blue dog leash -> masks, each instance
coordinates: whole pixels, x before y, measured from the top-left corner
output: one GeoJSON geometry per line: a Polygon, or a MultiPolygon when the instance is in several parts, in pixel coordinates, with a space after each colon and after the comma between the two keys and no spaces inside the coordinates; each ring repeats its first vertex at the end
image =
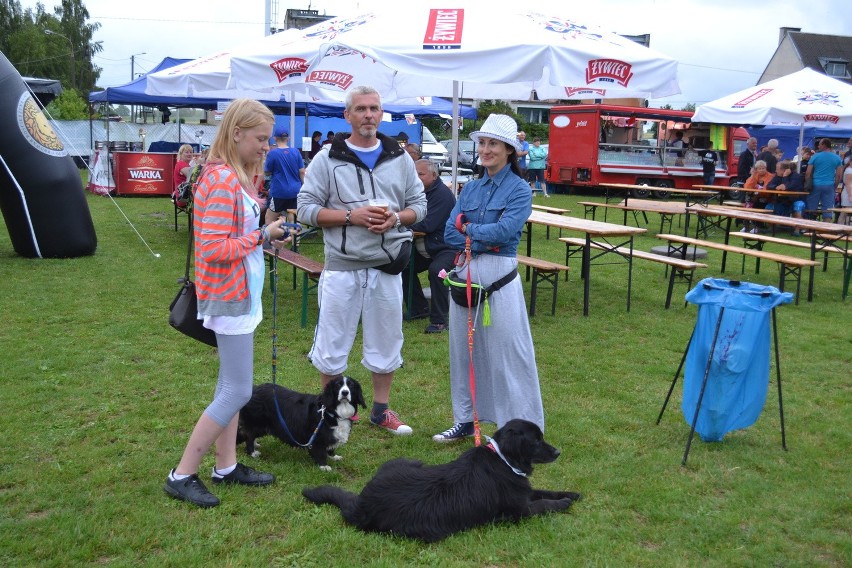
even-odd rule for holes
{"type": "MultiPolygon", "coordinates": [[[[278,252],[276,248],[272,261],[271,277],[272,299],[272,373],[273,392],[272,396],[279,422],[282,427],[292,442],[298,446],[302,447],[311,448],[324,421],[326,409],[323,404],[319,411],[320,415],[320,419],[311,436],[307,443],[303,444],[297,441],[288,428],[281,412],[276,392],[277,366],[277,294],[278,272],[277,268],[278,252]]],[[[298,224],[282,223],[282,227],[285,225],[296,228],[301,228],[298,224]]]]}

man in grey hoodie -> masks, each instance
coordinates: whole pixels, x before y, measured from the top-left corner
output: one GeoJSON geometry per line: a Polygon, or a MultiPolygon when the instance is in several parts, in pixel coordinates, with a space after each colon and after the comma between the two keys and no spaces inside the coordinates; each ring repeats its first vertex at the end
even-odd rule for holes
{"type": "Polygon", "coordinates": [[[413,236],[408,226],[422,220],[426,213],[426,197],[412,161],[394,138],[377,133],[382,116],[381,96],[373,87],[359,86],[347,93],[344,117],[352,128],[352,134],[338,133],[328,151],[317,154],[306,171],[305,182],[297,200],[299,220],[323,229],[325,263],[318,290],[319,314],[310,360],[320,373],[323,386],[346,370],[360,319],[362,327],[363,350],[361,364],[371,372],[374,392],[370,422],[397,435],[410,435],[412,431],[389,406],[389,395],[395,371],[402,365],[402,290],[400,272],[407,267],[413,236]]]}

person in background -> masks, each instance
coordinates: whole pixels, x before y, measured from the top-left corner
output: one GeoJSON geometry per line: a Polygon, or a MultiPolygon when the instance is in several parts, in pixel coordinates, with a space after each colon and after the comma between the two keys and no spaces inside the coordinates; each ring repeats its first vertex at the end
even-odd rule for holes
{"type": "Polygon", "coordinates": [[[328,130],[326,139],[323,141],[322,145],[323,147],[330,146],[333,142],[335,134],[334,131],[329,131],[328,130]]]}
{"type": "MultiPolygon", "coordinates": [[[[766,189],[785,191],[802,191],[804,186],[803,176],[795,171],[795,165],[790,161],[780,161],[776,166],[776,174],[768,184],[766,189]]],[[[789,216],[796,218],[802,218],[802,213],[805,208],[805,202],[797,196],[784,196],[778,195],[772,204],[767,205],[766,210],[772,210],[776,215],[789,216]]],[[[801,232],[797,227],[792,230],[792,236],[800,236],[801,232]]]]}
{"type": "Polygon", "coordinates": [[[344,117],[352,128],[351,134],[337,134],[329,151],[319,153],[306,172],[305,183],[298,197],[298,218],[313,226],[322,227],[325,255],[324,269],[318,284],[319,316],[309,358],[320,374],[322,386],[346,371],[349,355],[361,322],[362,364],[372,374],[373,400],[370,423],[397,435],[410,435],[412,431],[388,405],[395,372],[402,364],[402,289],[400,272],[408,267],[412,236],[408,227],[424,219],[426,212],[426,197],[412,161],[395,139],[377,132],[383,114],[380,94],[373,87],[355,86],[346,95],[344,117]]]}
{"type": "Polygon", "coordinates": [[[843,171],[843,166],[841,158],[831,150],[831,142],[827,137],[819,140],[817,152],[809,159],[806,175],[806,185],[811,187],[806,203],[808,211],[822,210],[823,221],[831,222],[833,215],[829,209],[834,207],[836,188],[840,182],[843,171]]]}
{"type": "Polygon", "coordinates": [[[220,502],[207,488],[198,476],[199,464],[215,443],[215,465],[212,472],[212,483],[260,486],[272,484],[275,479],[272,474],[259,472],[238,462],[235,454],[239,412],[252,396],[254,353],[254,331],[262,318],[262,293],[265,270],[261,245],[272,241],[276,247],[286,245],[285,232],[280,225],[283,220],[259,228],[261,202],[252,183],[251,175],[267,148],[274,122],[272,112],[258,101],[238,98],[230,104],[225,112],[210,151],[209,160],[199,180],[194,201],[195,280],[199,315],[205,327],[215,332],[220,365],[218,380],[213,399],[196,423],[179,463],[167,476],[164,491],[172,497],[204,508],[217,506],[220,502]]]}
{"type": "Polygon", "coordinates": [[[192,159],[193,149],[191,145],[187,144],[183,144],[178,148],[177,160],[173,172],[173,181],[174,183],[172,195],[172,199],[178,207],[185,207],[188,203],[179,199],[179,186],[187,181],[191,170],[190,162],[192,159]]]}
{"type": "Polygon", "coordinates": [[[424,329],[427,334],[441,333],[448,328],[447,316],[449,307],[449,290],[439,272],[449,272],[453,267],[456,251],[444,243],[444,231],[447,220],[455,203],[455,197],[452,192],[440,178],[438,167],[428,159],[421,159],[414,162],[417,174],[424,186],[427,202],[427,211],[425,219],[409,227],[416,233],[424,233],[423,237],[416,237],[413,261],[414,278],[409,280],[409,270],[404,270],[402,274],[402,283],[404,297],[411,284],[411,309],[414,318],[422,314],[429,317],[431,323],[424,329]],[[431,301],[427,303],[421,284],[416,275],[427,270],[431,296],[431,301]]]}
{"type": "Polygon", "coordinates": [[[316,155],[322,148],[322,133],[319,131],[314,131],[312,134],[311,145],[311,149],[308,155],[309,159],[313,159],[316,155]]]}
{"type": "Polygon", "coordinates": [[[737,176],[740,183],[744,184],[749,178],[756,159],[757,139],[754,137],[750,137],[747,142],[747,148],[739,155],[737,176]]]}
{"type": "Polygon", "coordinates": [[[422,158],[422,151],[420,145],[413,143],[409,143],[404,148],[407,154],[416,162],[422,158]]]}
{"type": "Polygon", "coordinates": [[[526,140],[526,133],[520,130],[517,134],[517,140],[519,141],[521,149],[517,152],[518,166],[521,173],[521,177],[525,180],[527,179],[527,171],[529,144],[526,140]]]}
{"type": "Polygon", "coordinates": [[[684,134],[683,131],[677,130],[679,131],[675,131],[675,139],[669,145],[670,147],[679,151],[678,156],[682,157],[684,153],[680,151],[686,149],[687,145],[683,138],[684,134]]]}
{"type": "Polygon", "coordinates": [[[396,139],[401,147],[405,149],[409,142],[409,137],[407,133],[403,131],[401,131],[396,135],[396,139]]]}
{"type": "Polygon", "coordinates": [[[766,163],[767,171],[772,172],[776,172],[777,158],[776,153],[779,143],[777,139],[770,139],[763,150],[757,155],[756,160],[761,160],[766,163]]]}
{"type": "MultiPolygon", "coordinates": [[[[840,206],[844,208],[852,207],[852,160],[850,160],[846,165],[843,176],[843,187],[841,191],[841,197],[840,206]]],[[[849,224],[850,214],[846,213],[841,213],[838,219],[838,223],[843,224],[849,224]]],[[[852,139],[850,139],[850,148],[852,148],[852,139]]]]}
{"type": "Polygon", "coordinates": [[[713,144],[712,140],[707,142],[707,149],[699,152],[701,162],[703,171],[703,180],[705,185],[714,185],[716,168],[719,160],[718,155],[713,149],[713,144]]]}
{"type": "Polygon", "coordinates": [[[286,128],[282,126],[276,126],[274,132],[276,147],[269,151],[264,164],[264,171],[270,178],[268,207],[265,214],[265,223],[271,223],[283,214],[287,217],[287,221],[291,223],[295,222],[295,216],[287,210],[295,210],[297,206],[296,198],[302,186],[305,175],[305,166],[300,150],[288,146],[289,134],[286,128]]]}
{"type": "MultiPolygon", "coordinates": [[[[544,414],[533,343],[521,279],[517,272],[517,249],[527,220],[532,210],[532,194],[518,167],[517,155],[523,146],[516,136],[517,125],[510,116],[490,114],[479,131],[469,134],[475,143],[485,171],[481,178],[468,182],[461,192],[445,227],[444,240],[454,250],[463,251],[469,238],[472,252],[469,262],[463,253],[454,272],[464,282],[470,272],[470,280],[486,288],[496,283],[503,285],[489,296],[490,325],[484,325],[481,305],[473,308],[473,365],[476,375],[476,412],[481,421],[495,423],[499,428],[514,417],[529,420],[544,430],[544,414]]],[[[462,439],[474,433],[474,411],[470,387],[468,339],[468,308],[451,301],[449,312],[450,383],[454,422],[450,428],[432,437],[434,441],[443,443],[462,439]]]]}
{"type": "MultiPolygon", "coordinates": [[[[768,189],[767,186],[775,174],[768,172],[765,162],[758,160],[754,163],[753,174],[746,181],[743,187],[747,189],[768,189]]],[[[774,200],[772,195],[756,192],[747,194],[746,207],[758,209],[763,209],[774,200]]],[[[747,221],[744,221],[744,226],[741,231],[757,234],[758,230],[757,226],[747,221]]]]}
{"type": "Polygon", "coordinates": [[[547,192],[544,174],[545,167],[548,155],[547,150],[541,146],[541,138],[535,137],[533,141],[533,145],[529,147],[528,158],[528,173],[530,186],[532,190],[540,189],[544,197],[550,197],[547,192]]]}

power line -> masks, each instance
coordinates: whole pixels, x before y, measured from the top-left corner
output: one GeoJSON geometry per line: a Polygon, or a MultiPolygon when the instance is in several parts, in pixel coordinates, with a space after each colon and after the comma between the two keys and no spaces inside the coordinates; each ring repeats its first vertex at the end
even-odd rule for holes
{"type": "Polygon", "coordinates": [[[154,18],[122,17],[96,16],[89,16],[91,21],[102,20],[141,21],[161,23],[194,24],[237,25],[265,25],[264,21],[231,21],[209,20],[196,20],[176,19],[154,18]]]}

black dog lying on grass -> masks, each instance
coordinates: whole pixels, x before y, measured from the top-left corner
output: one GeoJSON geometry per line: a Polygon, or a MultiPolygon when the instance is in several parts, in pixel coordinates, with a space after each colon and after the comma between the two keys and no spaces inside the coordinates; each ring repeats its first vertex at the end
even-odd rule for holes
{"type": "Polygon", "coordinates": [[[255,457],[259,456],[256,439],[268,435],[274,436],[286,444],[297,447],[310,443],[307,448],[314,461],[325,471],[331,471],[328,460],[338,460],[342,457],[335,454],[335,450],[347,442],[351,428],[351,417],[357,413],[358,406],[366,407],[360,384],[350,377],[343,376],[330,380],[320,395],[298,392],[270,383],[255,386],[250,401],[240,410],[237,443],[245,441],[247,453],[255,457]],[[273,386],[280,412],[287,430],[281,424],[273,395],[273,386]]]}
{"type": "Polygon", "coordinates": [[[523,518],[552,511],[564,511],[582,497],[579,493],[532,489],[527,476],[533,471],[533,463],[552,463],[561,452],[544,441],[542,431],[532,422],[516,419],[510,421],[497,431],[489,444],[470,449],[454,461],[443,465],[429,466],[418,461],[401,458],[384,463],[359,495],[328,485],[303,489],[303,496],[316,504],[332,504],[340,508],[345,521],[365,531],[389,533],[430,542],[438,541],[454,533],[496,521],[516,522],[523,518]]]}

